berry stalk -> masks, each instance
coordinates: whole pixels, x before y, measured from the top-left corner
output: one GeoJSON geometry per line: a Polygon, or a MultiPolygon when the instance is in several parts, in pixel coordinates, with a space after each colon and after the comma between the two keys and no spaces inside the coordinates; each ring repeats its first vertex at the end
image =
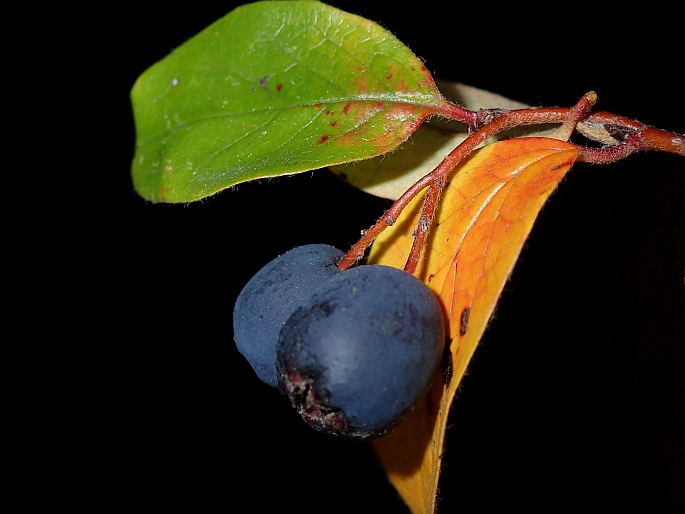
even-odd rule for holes
{"type": "Polygon", "coordinates": [[[414,235],[415,239],[405,267],[406,271],[413,273],[420,260],[422,250],[436,210],[440,193],[446,182],[447,177],[462,160],[487,139],[503,131],[520,126],[554,123],[562,123],[560,130],[569,134],[576,129],[590,139],[607,146],[599,148],[580,146],[579,161],[602,164],[619,160],[638,151],[655,150],[685,156],[685,136],[648,126],[631,119],[604,112],[588,114],[597,99],[596,93],[588,92],[571,108],[533,108],[513,110],[495,109],[484,109],[474,112],[475,116],[467,116],[462,109],[451,111],[447,109],[439,113],[451,120],[461,121],[465,118],[476,120],[468,126],[474,131],[443,160],[435,169],[420,179],[401,196],[395,202],[375,224],[363,233],[361,238],[350,248],[338,265],[339,270],[346,270],[363,257],[366,250],[383,230],[394,224],[405,207],[424,189],[429,188],[414,235]]]}

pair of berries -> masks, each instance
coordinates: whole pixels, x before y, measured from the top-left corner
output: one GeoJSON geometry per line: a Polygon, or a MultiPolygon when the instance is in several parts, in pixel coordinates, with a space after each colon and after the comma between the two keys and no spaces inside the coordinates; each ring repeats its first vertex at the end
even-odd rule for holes
{"type": "Polygon", "coordinates": [[[295,248],[270,262],[248,282],[238,297],[233,313],[233,324],[237,348],[249,362],[261,380],[285,393],[303,418],[315,429],[357,439],[376,437],[389,432],[423,399],[439,369],[444,347],[445,325],[442,310],[433,292],[416,277],[399,269],[380,265],[361,265],[342,272],[336,267],[344,252],[327,245],[313,244],[295,248]]]}

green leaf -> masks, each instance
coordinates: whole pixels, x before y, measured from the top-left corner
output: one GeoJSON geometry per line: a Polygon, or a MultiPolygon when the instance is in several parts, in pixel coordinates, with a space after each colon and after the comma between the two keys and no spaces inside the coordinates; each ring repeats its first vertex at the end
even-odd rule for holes
{"type": "Polygon", "coordinates": [[[183,202],[198,200],[230,186],[258,178],[284,175],[377,156],[398,146],[428,117],[447,102],[437,89],[431,75],[406,46],[377,24],[318,2],[310,1],[273,2],[268,0],[239,7],[185,43],[140,76],[131,93],[138,141],[132,167],[134,186],[142,196],[152,201],[183,202]]]}

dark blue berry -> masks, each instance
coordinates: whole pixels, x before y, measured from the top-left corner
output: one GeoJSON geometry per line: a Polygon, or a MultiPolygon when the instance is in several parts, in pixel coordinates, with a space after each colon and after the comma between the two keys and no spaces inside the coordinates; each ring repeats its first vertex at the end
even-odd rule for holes
{"type": "Polygon", "coordinates": [[[345,253],[331,246],[320,244],[312,244],[294,248],[271,261],[255,274],[245,286],[238,297],[233,311],[233,326],[237,348],[250,364],[261,380],[271,386],[277,387],[276,362],[276,346],[279,333],[284,322],[304,300],[308,299],[312,293],[323,281],[340,273],[337,264],[345,253]]]}
{"type": "Polygon", "coordinates": [[[399,269],[378,265],[366,265],[351,269],[329,279],[288,318],[280,333],[277,349],[277,362],[279,385],[305,420],[316,429],[348,437],[361,439],[383,435],[391,430],[423,399],[438,372],[444,348],[445,328],[443,313],[436,297],[426,285],[414,276],[399,269]]]}

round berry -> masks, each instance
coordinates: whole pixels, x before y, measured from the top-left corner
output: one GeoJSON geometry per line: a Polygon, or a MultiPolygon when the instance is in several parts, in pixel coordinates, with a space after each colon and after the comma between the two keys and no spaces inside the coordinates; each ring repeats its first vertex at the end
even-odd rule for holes
{"type": "Polygon", "coordinates": [[[443,312],[435,295],[425,284],[411,274],[395,268],[378,265],[366,265],[347,270],[327,280],[288,319],[281,330],[276,352],[279,386],[302,416],[315,429],[353,438],[361,439],[383,435],[391,430],[423,399],[438,372],[444,348],[445,328],[443,312]]]}
{"type": "Polygon", "coordinates": [[[337,264],[345,253],[334,247],[322,244],[311,244],[294,248],[271,261],[252,277],[238,296],[234,309],[233,316],[234,339],[238,350],[247,360],[262,381],[277,388],[276,361],[276,347],[279,333],[284,322],[304,300],[308,298],[320,283],[340,273],[337,264]]]}

